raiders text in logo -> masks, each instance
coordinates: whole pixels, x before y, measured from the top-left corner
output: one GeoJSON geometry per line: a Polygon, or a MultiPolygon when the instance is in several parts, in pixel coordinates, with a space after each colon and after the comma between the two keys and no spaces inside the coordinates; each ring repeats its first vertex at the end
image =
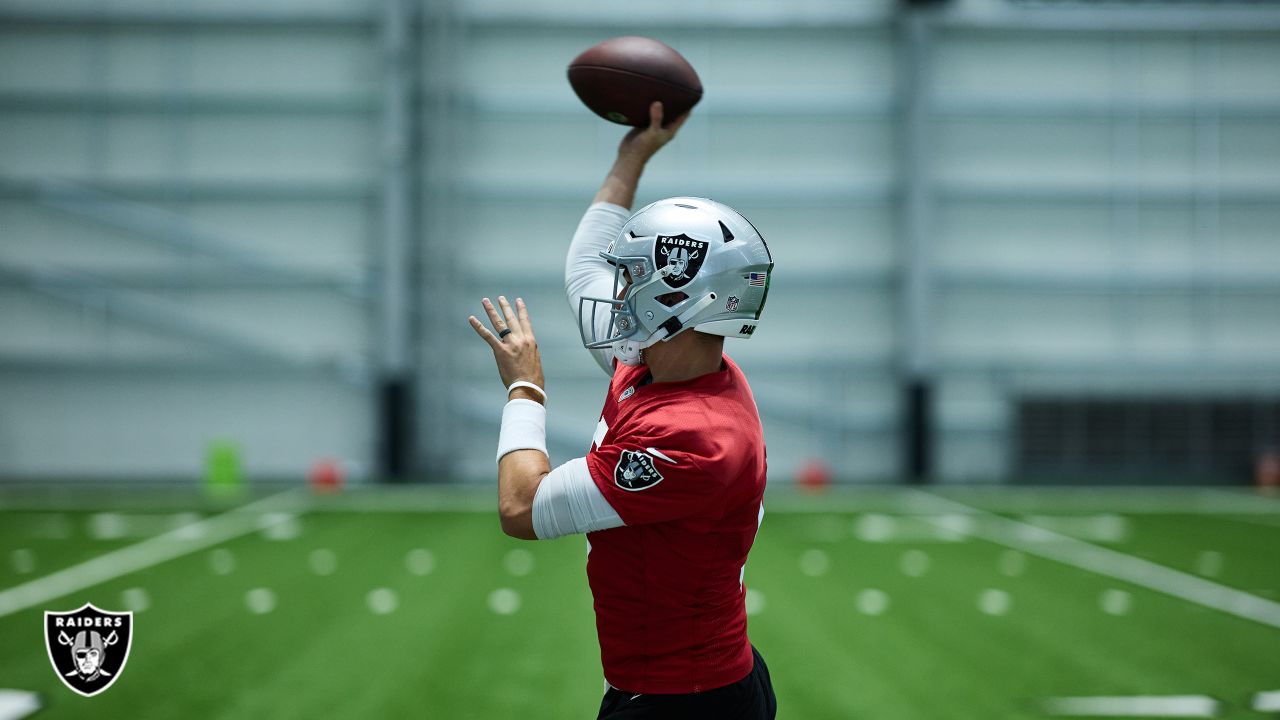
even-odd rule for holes
{"type": "Polygon", "coordinates": [[[674,236],[657,236],[654,259],[656,266],[660,268],[669,266],[671,270],[663,280],[669,287],[676,288],[682,287],[691,281],[700,269],[707,254],[709,242],[693,239],[684,234],[674,236]]]}
{"type": "Polygon", "coordinates": [[[644,490],[657,484],[662,481],[663,477],[654,464],[653,458],[644,452],[627,450],[623,450],[615,470],[615,484],[625,490],[632,491],[644,490]]]}
{"type": "Polygon", "coordinates": [[[44,618],[46,648],[55,672],[67,687],[84,697],[91,697],[104,691],[118,679],[126,664],[131,646],[133,613],[105,611],[87,603],[79,609],[67,612],[45,611],[44,618]]]}

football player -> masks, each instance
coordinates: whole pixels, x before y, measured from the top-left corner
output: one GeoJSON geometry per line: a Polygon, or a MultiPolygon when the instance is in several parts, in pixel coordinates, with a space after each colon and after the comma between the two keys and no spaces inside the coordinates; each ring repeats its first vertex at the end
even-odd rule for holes
{"type": "Polygon", "coordinates": [[[507,395],[498,443],[499,511],[504,532],[522,539],[549,539],[573,533],[588,534],[587,576],[593,594],[606,688],[598,718],[774,718],[777,706],[765,661],[748,640],[743,583],[745,564],[762,518],[767,460],[759,415],[743,371],[723,353],[724,337],[751,338],[765,304],[773,262],[764,240],[750,222],[728,206],[704,198],[672,197],[628,214],[647,160],[679,132],[684,116],[664,128],[661,103],[653,103],[649,127],[633,129],[621,142],[615,162],[573,236],[566,263],[566,291],[586,347],[612,380],[589,452],[552,470],[545,447],[546,390],[529,311],[522,299],[481,302],[493,330],[472,315],[470,325],[492,348],[507,395]]]}

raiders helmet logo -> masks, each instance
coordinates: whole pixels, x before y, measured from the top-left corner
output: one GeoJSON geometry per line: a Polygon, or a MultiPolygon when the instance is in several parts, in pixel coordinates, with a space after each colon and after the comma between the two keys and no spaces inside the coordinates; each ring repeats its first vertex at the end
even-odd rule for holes
{"type": "Polygon", "coordinates": [[[630,491],[637,491],[649,488],[662,481],[663,477],[655,466],[653,458],[644,452],[638,451],[623,450],[615,469],[615,484],[622,489],[630,491]]]}
{"type": "Polygon", "coordinates": [[[670,267],[664,281],[670,288],[680,288],[693,280],[705,260],[710,243],[693,239],[685,234],[674,236],[657,236],[655,247],[655,267],[661,268],[670,267]]]}
{"type": "Polygon", "coordinates": [[[105,691],[118,679],[126,664],[131,646],[133,613],[104,611],[87,603],[78,610],[67,612],[44,612],[44,623],[46,648],[55,672],[67,687],[80,695],[90,697],[105,691]]]}

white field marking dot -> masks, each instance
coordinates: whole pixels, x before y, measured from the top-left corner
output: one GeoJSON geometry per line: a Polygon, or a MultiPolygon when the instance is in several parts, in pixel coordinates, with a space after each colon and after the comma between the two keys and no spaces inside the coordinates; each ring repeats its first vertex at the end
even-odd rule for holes
{"type": "Polygon", "coordinates": [[[122,539],[128,532],[128,520],[118,513],[104,512],[91,515],[88,521],[88,533],[93,539],[104,540],[122,539]]]}
{"type": "Polygon", "coordinates": [[[228,575],[234,571],[236,566],[236,560],[234,555],[230,550],[223,548],[218,548],[211,551],[208,556],[210,569],[214,574],[223,576],[228,575]]]}
{"type": "Polygon", "coordinates": [[[883,542],[888,540],[895,534],[897,527],[897,521],[892,517],[881,514],[864,514],[855,519],[853,525],[853,532],[858,539],[868,542],[883,542]]]}
{"type": "Polygon", "coordinates": [[[1093,517],[1093,523],[1094,539],[1101,542],[1121,543],[1127,540],[1129,533],[1129,524],[1128,519],[1120,515],[1112,514],[1104,514],[1093,517]]]}
{"type": "Polygon", "coordinates": [[[501,588],[493,590],[488,596],[487,601],[488,606],[492,612],[502,615],[511,615],[519,610],[521,603],[521,598],[518,592],[509,588],[501,588]]]}
{"type": "Polygon", "coordinates": [[[1025,554],[1015,550],[1005,550],[1000,555],[998,561],[998,568],[1000,573],[1008,577],[1016,577],[1021,575],[1025,572],[1027,564],[1027,558],[1025,554]]]}
{"type": "Polygon", "coordinates": [[[1115,616],[1120,616],[1127,615],[1130,611],[1132,604],[1132,595],[1124,590],[1114,589],[1106,589],[1100,596],[1099,601],[1100,607],[1105,613],[1115,616]]]}
{"type": "Polygon", "coordinates": [[[1201,575],[1207,577],[1215,577],[1219,575],[1222,569],[1223,563],[1223,557],[1221,553],[1216,551],[1203,551],[1198,554],[1196,561],[1196,572],[1201,575]]]}
{"type": "Polygon", "coordinates": [[[931,562],[929,555],[923,551],[918,549],[912,549],[904,552],[900,558],[899,566],[902,573],[906,576],[916,578],[921,577],[926,574],[930,566],[931,562]]]}
{"type": "Polygon", "coordinates": [[[830,562],[829,557],[825,551],[818,549],[808,549],[802,553],[799,559],[799,566],[802,573],[807,576],[814,577],[825,575],[828,571],[830,567],[830,562]]]}
{"type": "Polygon", "coordinates": [[[337,559],[336,555],[332,550],[325,548],[319,548],[314,550],[309,554],[308,563],[312,573],[318,576],[327,576],[332,574],[336,571],[337,565],[337,559]]]}
{"type": "Polygon", "coordinates": [[[521,548],[515,548],[506,553],[502,561],[503,565],[507,572],[514,576],[527,576],[533,571],[535,563],[534,555],[528,550],[521,548]]]}
{"type": "Polygon", "coordinates": [[[380,615],[385,615],[395,611],[398,607],[399,603],[398,595],[392,590],[388,588],[382,587],[370,591],[366,598],[366,602],[371,612],[380,615]]]}
{"type": "Polygon", "coordinates": [[[889,608],[890,598],[886,593],[878,589],[865,589],[858,594],[855,601],[858,611],[866,615],[877,616],[882,614],[889,608]]]}
{"type": "Polygon", "coordinates": [[[745,592],[745,597],[744,601],[746,614],[749,616],[753,616],[763,612],[766,606],[766,599],[763,593],[755,589],[749,588],[745,592]]]}
{"type": "Polygon", "coordinates": [[[987,615],[998,616],[1006,614],[1009,610],[1011,605],[1011,599],[1008,593],[1002,590],[989,588],[983,591],[979,596],[978,605],[980,611],[987,615]]]}
{"type": "Polygon", "coordinates": [[[959,542],[964,540],[973,533],[974,520],[972,516],[965,514],[946,514],[934,518],[934,524],[936,528],[938,539],[947,542],[959,542]]]}
{"type": "Polygon", "coordinates": [[[35,567],[35,555],[30,549],[24,548],[20,548],[12,551],[11,556],[11,563],[16,574],[28,574],[34,571],[35,567]]]}
{"type": "Polygon", "coordinates": [[[126,589],[121,594],[121,603],[126,610],[138,613],[142,612],[150,608],[150,597],[145,588],[135,587],[126,589]]]}
{"type": "Polygon", "coordinates": [[[297,516],[289,513],[271,512],[273,513],[264,513],[258,517],[258,526],[264,538],[273,541],[286,541],[295,539],[301,534],[301,527],[297,516]]]}
{"type": "Polygon", "coordinates": [[[261,615],[269,613],[275,609],[277,602],[276,596],[274,592],[267,588],[254,588],[247,592],[245,598],[246,605],[252,613],[261,615]]]}
{"type": "Polygon", "coordinates": [[[435,569],[436,563],[435,557],[431,550],[420,548],[415,548],[408,552],[405,559],[406,568],[412,574],[418,576],[424,576],[430,574],[435,569]]]}

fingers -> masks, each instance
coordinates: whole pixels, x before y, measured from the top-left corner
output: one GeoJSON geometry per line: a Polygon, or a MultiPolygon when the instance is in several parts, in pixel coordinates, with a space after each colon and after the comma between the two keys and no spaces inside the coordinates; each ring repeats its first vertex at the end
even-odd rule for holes
{"type": "Polygon", "coordinates": [[[483,325],[483,323],[474,316],[469,316],[468,320],[474,331],[488,344],[493,348],[496,349],[500,343],[499,339],[483,325]]]}
{"type": "Polygon", "coordinates": [[[482,304],[491,324],[496,332],[500,332],[507,327],[507,323],[502,318],[499,314],[498,310],[493,304],[489,298],[482,298],[482,304]]]}
{"type": "Polygon", "coordinates": [[[649,107],[649,115],[650,119],[649,130],[661,130],[664,113],[663,104],[659,101],[653,101],[649,107]]]}
{"type": "Polygon", "coordinates": [[[512,329],[512,335],[521,336],[525,333],[521,322],[515,311],[504,296],[499,296],[499,301],[502,311],[505,324],[507,328],[512,329]]]}
{"type": "Polygon", "coordinates": [[[533,330],[531,320],[528,312],[527,307],[522,298],[517,298],[516,302],[519,315],[519,319],[524,330],[528,335],[533,336],[533,330]]]}
{"type": "Polygon", "coordinates": [[[533,329],[527,307],[522,298],[517,298],[515,309],[504,296],[498,296],[498,307],[493,304],[489,298],[483,298],[482,303],[489,320],[497,334],[488,330],[481,321],[474,316],[468,318],[474,330],[491,345],[501,344],[504,338],[499,337],[504,329],[509,329],[512,336],[533,336],[533,329]]]}

